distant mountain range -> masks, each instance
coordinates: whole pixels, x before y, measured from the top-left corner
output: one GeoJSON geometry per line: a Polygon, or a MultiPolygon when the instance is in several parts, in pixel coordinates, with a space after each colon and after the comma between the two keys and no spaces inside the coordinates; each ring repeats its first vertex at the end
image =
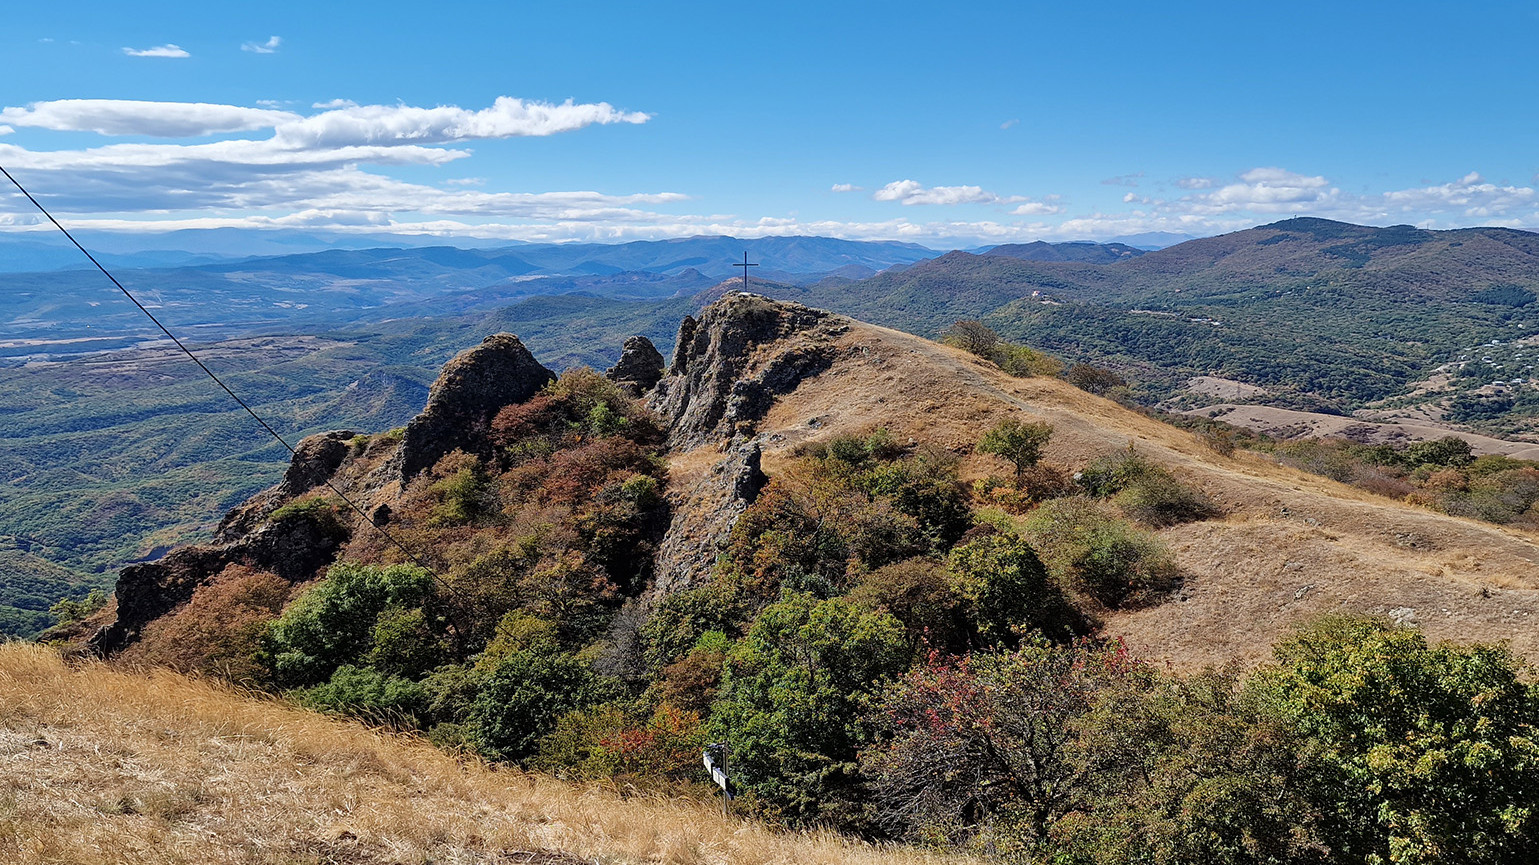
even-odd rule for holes
{"type": "Polygon", "coordinates": [[[1431,231],[1405,226],[1375,228],[1312,218],[1298,218],[1108,261],[1108,247],[1087,250],[1078,261],[955,252],[857,283],[783,288],[784,296],[932,337],[958,318],[980,318],[1007,336],[1066,356],[1115,366],[1140,383],[1145,400],[1175,398],[1193,375],[1218,376],[1265,388],[1270,404],[1342,412],[1394,398],[1441,367],[1453,378],[1426,403],[1434,418],[1480,423],[1488,431],[1506,435],[1526,431],[1539,411],[1539,389],[1510,387],[1510,380],[1531,378],[1530,358],[1510,345],[1539,339],[1539,234],[1502,228],[1431,231]]]}
{"type": "MultiPolygon", "coordinates": [[[[552,368],[613,363],[625,336],[647,334],[667,356],[679,319],[735,285],[732,263],[750,252],[753,289],[932,338],[961,318],[981,319],[1008,338],[1122,372],[1139,401],[1192,410],[1212,401],[1187,382],[1202,375],[1261,389],[1249,402],[1327,412],[1406,412],[1507,437],[1539,433],[1539,389],[1531,382],[1539,338],[1539,235],[1496,227],[1430,232],[1404,226],[1374,228],[1316,219],[1294,219],[1149,252],[1128,244],[1022,244],[942,254],[905,244],[870,244],[814,238],[705,238],[613,245],[385,248],[329,251],[119,271],[168,324],[210,352],[207,362],[287,434],[397,426],[416,410],[435,369],[455,351],[494,331],[514,331],[552,368]]],[[[193,367],[152,343],[154,332],[99,273],[76,271],[0,275],[0,446],[8,455],[0,474],[0,581],[27,582],[27,615],[40,621],[51,599],[196,528],[282,472],[282,454],[193,367]]]]}

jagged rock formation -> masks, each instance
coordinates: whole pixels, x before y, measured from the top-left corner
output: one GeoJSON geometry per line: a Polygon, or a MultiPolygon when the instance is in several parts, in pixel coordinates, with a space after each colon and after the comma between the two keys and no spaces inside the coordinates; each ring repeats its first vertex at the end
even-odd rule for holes
{"type": "Polygon", "coordinates": [[[832,343],[836,328],[832,315],[791,302],[778,302],[747,293],[731,293],[703,310],[698,321],[687,316],[681,326],[670,372],[653,390],[647,404],[665,418],[672,447],[686,449],[736,435],[751,434],[752,423],[762,417],[778,395],[789,393],[803,380],[826,370],[837,355],[832,343]]]}
{"type": "Polygon", "coordinates": [[[659,549],[655,582],[647,596],[654,600],[705,580],[739,516],[757,497],[767,479],[760,466],[761,447],[753,428],[779,397],[826,370],[840,354],[835,340],[849,329],[839,317],[791,302],[775,301],[751,294],[732,292],[703,310],[698,320],[688,316],[682,322],[670,372],[652,390],[648,405],[664,417],[675,453],[704,447],[723,448],[728,452],[702,475],[680,477],[670,491],[674,517],[659,549]]]}
{"type": "MultiPolygon", "coordinates": [[[[101,654],[114,654],[136,641],[146,625],[187,605],[196,590],[234,564],[267,571],[295,584],[315,578],[338,556],[351,535],[388,522],[410,482],[456,448],[484,458],[492,456],[490,422],[503,407],[527,400],[555,378],[512,334],[496,334],[447,363],[431,389],[425,408],[399,436],[360,436],[346,429],[303,438],[281,483],[232,510],[218,527],[215,544],[178,548],[160,561],[125,567],[117,584],[116,619],[92,635],[88,646],[101,654]],[[284,508],[308,495],[335,500],[327,484],[335,485],[369,515],[367,520],[327,503],[284,508]]],[[[664,376],[662,354],[643,336],[630,339],[609,378],[633,394],[646,395],[669,429],[670,448],[680,458],[697,449],[709,455],[669,489],[672,517],[661,543],[646,598],[657,598],[706,580],[735,523],[769,480],[761,467],[761,444],[752,431],[777,398],[828,368],[841,351],[838,341],[849,330],[843,319],[793,303],[770,301],[756,295],[730,293],[683,323],[671,371],[664,376]]]]}
{"type": "Polygon", "coordinates": [[[112,655],[137,640],[144,626],[188,602],[197,588],[234,563],[270,572],[294,584],[313,578],[320,569],[331,563],[349,534],[328,509],[319,510],[282,515],[234,542],[215,545],[197,545],[178,548],[159,561],[128,566],[121,571],[116,586],[116,619],[90,637],[86,646],[100,655],[112,655]]]}
{"type": "Polygon", "coordinates": [[[604,374],[623,391],[635,398],[639,398],[652,389],[664,375],[664,358],[648,338],[639,335],[626,339],[618,362],[604,374]]]}
{"type": "Polygon", "coordinates": [[[457,449],[487,457],[490,446],[486,433],[492,419],[502,407],[525,401],[556,377],[553,373],[538,362],[514,334],[501,333],[486,337],[480,345],[461,353],[445,365],[430,391],[426,409],[408,424],[398,456],[402,483],[434,465],[443,456],[457,449]]]}
{"type": "Polygon", "coordinates": [[[647,594],[648,598],[658,599],[705,581],[739,517],[756,498],[768,479],[761,467],[761,449],[758,442],[752,441],[733,449],[727,458],[713,465],[705,475],[670,493],[674,516],[659,548],[654,583],[647,594]]]}
{"type": "Polygon", "coordinates": [[[228,513],[215,530],[216,542],[231,543],[255,530],[275,510],[283,504],[325,483],[336,471],[350,452],[350,443],[358,434],[350,430],[338,430],[305,437],[299,442],[283,479],[276,487],[260,493],[228,513]]]}
{"type": "Polygon", "coordinates": [[[512,334],[496,334],[446,364],[430,392],[426,409],[409,423],[401,439],[388,436],[360,437],[352,430],[339,430],[302,438],[282,481],[232,510],[216,528],[215,543],[178,548],[159,561],[132,565],[121,570],[115,593],[115,619],[89,637],[87,648],[109,656],[135,642],[145,625],[180,608],[191,599],[195,591],[234,564],[272,573],[293,584],[313,579],[336,558],[354,530],[363,528],[361,520],[328,504],[288,509],[283,507],[322,487],[323,498],[336,499],[325,486],[330,481],[367,511],[377,525],[388,521],[391,508],[407,481],[456,448],[483,456],[490,453],[489,422],[501,408],[527,399],[555,377],[512,334]]]}

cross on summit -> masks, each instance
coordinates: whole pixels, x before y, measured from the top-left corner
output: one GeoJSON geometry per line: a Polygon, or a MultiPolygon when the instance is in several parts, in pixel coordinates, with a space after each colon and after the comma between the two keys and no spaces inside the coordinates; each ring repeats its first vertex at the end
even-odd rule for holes
{"type": "Polygon", "coordinates": [[[743,291],[747,292],[749,285],[749,273],[748,268],[754,266],[759,266],[758,263],[749,263],[747,250],[744,254],[743,262],[734,264],[733,266],[743,268],[743,291]]]}

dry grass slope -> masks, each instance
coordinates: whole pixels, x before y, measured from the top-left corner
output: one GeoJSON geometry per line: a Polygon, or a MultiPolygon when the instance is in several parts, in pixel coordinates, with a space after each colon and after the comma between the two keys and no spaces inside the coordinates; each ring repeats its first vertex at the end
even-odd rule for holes
{"type": "MultiPolygon", "coordinates": [[[[852,321],[838,344],[843,353],[829,370],[780,399],[763,422],[765,470],[774,475],[796,443],[878,426],[967,453],[963,474],[971,478],[1003,470],[997,459],[970,453],[983,432],[1004,416],[1052,422],[1056,430],[1046,460],[1072,469],[1133,443],[1141,452],[1204,490],[1226,509],[1226,518],[1162,530],[1186,578],[1180,594],[1154,607],[1112,614],[1106,631],[1127,638],[1138,653],[1185,670],[1237,660],[1251,665],[1269,657],[1272,645],[1295,624],[1333,610],[1385,614],[1421,626],[1431,640],[1508,641],[1520,655],[1539,663],[1539,545],[1532,534],[1431,512],[1274,464],[1253,453],[1221,458],[1197,437],[1051,378],[1016,379],[964,352],[898,331],[852,321]]],[[[677,455],[672,475],[682,488],[720,456],[714,453],[677,455]]]]}
{"type": "Polygon", "coordinates": [[[875,848],[825,834],[778,834],[756,825],[726,819],[707,803],[619,794],[453,758],[417,740],[388,736],[224,687],[160,671],[132,673],[93,662],[69,666],[46,647],[0,643],[0,861],[10,865],[139,863],[143,865],[449,863],[817,863],[915,865],[948,861],[913,851],[875,848]]]}

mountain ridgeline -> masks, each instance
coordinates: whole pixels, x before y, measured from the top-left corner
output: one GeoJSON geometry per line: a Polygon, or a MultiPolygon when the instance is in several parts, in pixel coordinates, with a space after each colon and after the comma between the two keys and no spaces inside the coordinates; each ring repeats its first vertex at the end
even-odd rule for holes
{"type": "MultiPolygon", "coordinates": [[[[405,424],[419,410],[437,368],[469,339],[512,330],[553,370],[615,363],[624,338],[640,333],[668,355],[678,322],[723,295],[719,281],[746,247],[762,265],[752,276],[756,291],[933,338],[960,319],[980,319],[1012,341],[1117,372],[1130,386],[1122,399],[1237,420],[1232,402],[1306,411],[1339,429],[1323,412],[1532,439],[1539,410],[1529,332],[1539,326],[1534,234],[1495,228],[1434,231],[1297,219],[1148,252],[1121,244],[1031,243],[939,255],[920,247],[807,238],[701,238],[604,246],[517,245],[467,250],[438,247],[328,251],[126,272],[127,285],[147,291],[171,326],[197,335],[198,350],[265,416],[294,438],[338,427],[385,429],[405,424]]],[[[10,456],[0,502],[0,631],[29,637],[47,624],[53,601],[107,588],[111,571],[207,533],[223,512],[282,477],[287,456],[173,353],[147,340],[140,315],[93,272],[9,274],[4,302],[16,336],[0,346],[0,439],[10,456]]],[[[1286,438],[1291,420],[1268,420],[1258,426],[1286,438]]]]}
{"type": "Polygon", "coordinates": [[[1492,393],[1489,382],[1526,377],[1526,357],[1505,368],[1483,362],[1486,345],[1519,343],[1539,329],[1539,234],[1495,227],[1433,232],[1405,226],[1374,228],[1310,218],[1299,218],[1105,262],[1091,255],[1075,261],[1001,255],[1002,246],[983,255],[955,252],[855,284],[786,288],[771,293],[917,333],[933,336],[957,319],[981,319],[1007,337],[1069,358],[1113,366],[1139,384],[1139,393],[1150,401],[1177,397],[1190,377],[1211,375],[1264,387],[1271,405],[1344,412],[1398,397],[1445,365],[1455,373],[1453,385],[1417,403],[1502,434],[1529,431],[1539,398],[1531,387],[1492,393]]]}
{"type": "Polygon", "coordinates": [[[720,289],[715,300],[681,322],[669,354],[633,336],[609,371],[547,369],[517,335],[496,333],[450,359],[405,427],[381,432],[332,431],[303,439],[281,482],[227,513],[213,539],[123,569],[110,604],[45,635],[113,659],[223,677],[314,709],[417,732],[437,745],[568,777],[709,794],[699,767],[703,748],[729,746],[739,814],[976,852],[1077,862],[1255,862],[1375,861],[1410,850],[1476,849],[1485,861],[1522,861],[1536,849],[1539,694],[1524,681],[1523,660],[1538,657],[1539,547],[1531,537],[1358,492],[1252,454],[1215,452],[1197,436],[1049,376],[1019,376],[959,349],[800,304],[720,289]],[[1479,754],[1481,772],[1466,772],[1460,754],[1479,754]]]}

